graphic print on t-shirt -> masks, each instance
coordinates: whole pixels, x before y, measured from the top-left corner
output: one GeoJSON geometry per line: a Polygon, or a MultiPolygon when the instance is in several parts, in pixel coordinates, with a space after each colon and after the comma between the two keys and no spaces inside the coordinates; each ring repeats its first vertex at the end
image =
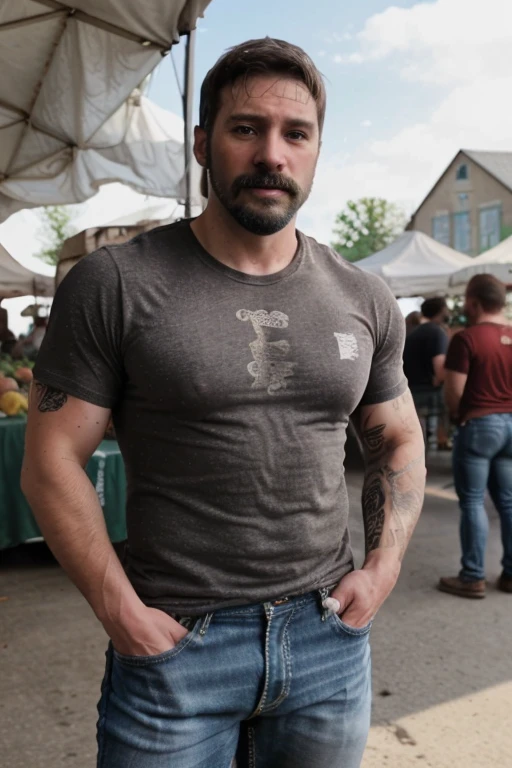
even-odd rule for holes
{"type": "Polygon", "coordinates": [[[334,335],[338,341],[340,358],[342,360],[356,360],[359,356],[359,350],[356,338],[353,333],[340,333],[334,332],[334,335]]]}
{"type": "Polygon", "coordinates": [[[246,366],[253,379],[252,388],[266,388],[268,393],[272,395],[281,390],[286,388],[286,379],[293,376],[296,363],[283,359],[290,354],[291,346],[287,340],[271,341],[268,338],[271,328],[288,328],[289,318],[286,314],[276,310],[269,313],[265,310],[259,310],[253,311],[245,309],[237,310],[236,317],[243,322],[250,321],[256,334],[257,339],[249,343],[254,360],[246,366]]]}

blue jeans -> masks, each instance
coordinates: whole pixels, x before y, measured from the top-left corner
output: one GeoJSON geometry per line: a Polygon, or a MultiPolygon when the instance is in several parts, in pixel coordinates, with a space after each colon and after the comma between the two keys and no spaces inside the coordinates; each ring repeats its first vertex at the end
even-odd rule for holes
{"type": "Polygon", "coordinates": [[[156,656],[144,657],[123,656],[109,647],[101,700],[98,706],[98,768],[230,768],[235,757],[238,768],[359,768],[370,724],[371,693],[370,626],[360,629],[351,628],[335,616],[326,616],[320,601],[329,591],[322,590],[278,604],[268,603],[224,609],[196,620],[187,635],[172,649],[156,656]]]}
{"type": "Polygon", "coordinates": [[[485,579],[485,554],[489,524],[484,505],[485,492],[487,487],[500,517],[503,548],[504,552],[502,563],[504,573],[512,578],[512,414],[495,414],[469,420],[464,426],[459,428],[455,437],[453,455],[453,465],[455,484],[461,511],[460,533],[462,553],[460,578],[466,581],[485,579]]]}

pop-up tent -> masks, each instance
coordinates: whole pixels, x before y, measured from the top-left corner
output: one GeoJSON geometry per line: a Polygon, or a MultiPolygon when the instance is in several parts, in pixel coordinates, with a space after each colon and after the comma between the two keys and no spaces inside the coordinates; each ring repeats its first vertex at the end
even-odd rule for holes
{"type": "Polygon", "coordinates": [[[449,292],[449,277],[455,270],[471,263],[470,258],[436,241],[420,231],[407,231],[385,249],[357,262],[357,266],[382,277],[389,286],[396,297],[444,295],[449,292]]]}
{"type": "Polygon", "coordinates": [[[33,272],[20,264],[10,255],[4,247],[0,245],[0,299],[14,298],[29,295],[43,297],[52,297],[54,294],[54,287],[55,283],[54,278],[33,272]]]}
{"type": "Polygon", "coordinates": [[[187,169],[191,166],[190,136],[193,31],[197,20],[211,0],[15,0],[0,0],[0,222],[20,208],[81,202],[94,194],[100,184],[110,181],[123,181],[143,193],[169,197],[190,197],[190,181],[187,169]],[[180,35],[188,36],[184,102],[187,140],[170,166],[161,163],[176,154],[176,135],[170,136],[161,119],[150,106],[132,95],[173,44],[179,41],[180,35]],[[170,151],[165,146],[170,140],[170,151]]]}
{"type": "Polygon", "coordinates": [[[507,285],[512,284],[512,236],[479,256],[472,259],[469,265],[455,272],[450,278],[450,285],[457,290],[463,290],[465,286],[474,275],[479,274],[492,274],[507,285]]]}

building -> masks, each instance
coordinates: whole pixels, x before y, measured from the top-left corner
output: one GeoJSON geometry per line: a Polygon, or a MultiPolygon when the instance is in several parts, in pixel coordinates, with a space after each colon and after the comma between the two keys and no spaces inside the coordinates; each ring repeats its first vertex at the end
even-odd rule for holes
{"type": "Polygon", "coordinates": [[[512,234],[512,152],[500,152],[460,150],[413,215],[406,229],[423,231],[436,240],[471,256],[475,256],[487,250],[512,234]]]}

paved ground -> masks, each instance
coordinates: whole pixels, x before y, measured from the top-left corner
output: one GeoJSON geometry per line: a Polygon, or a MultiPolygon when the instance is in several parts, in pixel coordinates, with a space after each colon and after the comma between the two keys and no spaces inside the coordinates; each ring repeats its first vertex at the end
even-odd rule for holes
{"type": "MultiPolygon", "coordinates": [[[[374,670],[374,698],[373,725],[363,765],[367,768],[495,768],[512,766],[512,665],[509,652],[512,633],[512,598],[491,588],[484,601],[466,601],[436,592],[433,587],[439,575],[455,574],[458,560],[457,514],[446,458],[441,456],[431,468],[427,498],[423,515],[404,563],[399,585],[380,613],[372,631],[374,670]]],[[[86,604],[41,546],[33,545],[0,555],[0,599],[0,622],[0,764],[9,768],[93,768],[95,764],[95,708],[102,671],[105,637],[86,604]]],[[[362,550],[362,528],[357,508],[361,478],[356,472],[348,474],[353,513],[352,532],[355,551],[360,559],[362,550]]],[[[499,575],[499,533],[496,515],[492,512],[487,576],[491,582],[499,575]]]]}

